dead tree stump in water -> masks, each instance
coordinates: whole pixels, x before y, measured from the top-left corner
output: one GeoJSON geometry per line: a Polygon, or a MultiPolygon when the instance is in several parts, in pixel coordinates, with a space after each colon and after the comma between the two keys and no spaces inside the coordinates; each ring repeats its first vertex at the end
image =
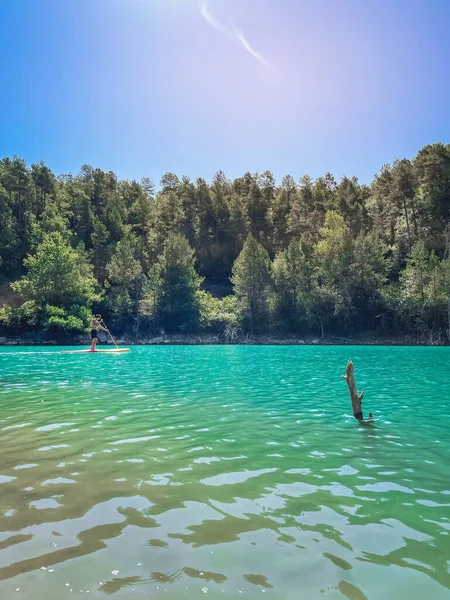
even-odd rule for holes
{"type": "Polygon", "coordinates": [[[349,361],[346,368],[346,373],[345,377],[349,389],[352,405],[353,413],[355,418],[361,421],[363,420],[362,405],[362,400],[364,395],[364,391],[358,395],[358,394],[354,377],[354,369],[352,361],[349,361]]]}

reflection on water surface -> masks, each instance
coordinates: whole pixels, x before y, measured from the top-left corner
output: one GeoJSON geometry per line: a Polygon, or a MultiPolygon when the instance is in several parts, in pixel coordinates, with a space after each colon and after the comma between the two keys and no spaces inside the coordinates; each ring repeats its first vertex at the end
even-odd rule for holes
{"type": "Polygon", "coordinates": [[[230,347],[135,347],[127,356],[63,355],[53,349],[1,349],[0,358],[0,597],[45,600],[93,597],[135,598],[258,597],[293,599],[448,599],[450,591],[450,449],[448,439],[450,420],[450,348],[230,347]],[[361,427],[352,419],[347,389],[341,377],[348,357],[354,360],[358,386],[366,388],[365,408],[375,415],[374,427],[361,427]]]}

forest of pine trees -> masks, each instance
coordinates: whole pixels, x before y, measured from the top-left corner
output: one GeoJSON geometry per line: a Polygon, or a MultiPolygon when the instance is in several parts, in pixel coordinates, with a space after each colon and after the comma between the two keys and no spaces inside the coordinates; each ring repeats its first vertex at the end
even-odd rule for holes
{"type": "Polygon", "coordinates": [[[230,182],[220,170],[210,183],[168,173],[162,177],[158,191],[151,180],[120,181],[115,174],[84,165],[77,175],[56,175],[43,163],[28,166],[20,157],[0,159],[0,288],[15,297],[11,307],[0,300],[0,333],[15,335],[27,332],[72,333],[85,331],[92,311],[100,312],[116,330],[133,335],[151,334],[163,330],[169,333],[211,332],[233,340],[237,333],[354,336],[409,336],[428,341],[444,341],[449,339],[450,291],[450,146],[438,143],[424,147],[413,160],[399,160],[383,166],[370,185],[361,185],[355,177],[336,180],[328,173],[318,178],[285,176],[279,185],[271,172],[244,175],[230,182]]]}

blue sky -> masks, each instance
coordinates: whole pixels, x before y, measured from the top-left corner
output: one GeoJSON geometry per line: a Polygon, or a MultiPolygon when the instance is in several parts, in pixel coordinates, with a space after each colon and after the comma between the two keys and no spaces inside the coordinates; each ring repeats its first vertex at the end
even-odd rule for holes
{"type": "Polygon", "coordinates": [[[330,170],[336,177],[355,175],[367,183],[383,163],[404,157],[412,158],[426,143],[450,142],[450,35],[450,2],[444,0],[170,0],[0,0],[0,156],[19,154],[30,163],[44,160],[56,173],[77,172],[82,163],[114,171],[122,178],[151,177],[156,183],[166,171],[209,179],[220,168],[232,179],[248,171],[272,170],[279,181],[287,172],[297,178],[306,173],[316,177],[330,170]]]}

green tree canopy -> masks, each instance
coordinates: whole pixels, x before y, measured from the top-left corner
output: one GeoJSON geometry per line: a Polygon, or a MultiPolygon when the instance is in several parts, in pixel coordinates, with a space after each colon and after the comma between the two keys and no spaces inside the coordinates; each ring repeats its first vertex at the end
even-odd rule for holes
{"type": "Polygon", "coordinates": [[[138,239],[134,234],[129,234],[119,241],[113,254],[106,268],[109,287],[108,304],[113,314],[117,317],[133,317],[136,331],[139,331],[140,315],[140,302],[142,298],[144,283],[144,276],[142,267],[140,262],[137,258],[138,246],[138,239]]]}
{"type": "Polygon", "coordinates": [[[158,305],[159,321],[166,331],[173,333],[178,332],[195,332],[198,328],[200,320],[200,311],[198,293],[202,281],[195,269],[195,254],[187,239],[182,234],[170,233],[165,243],[163,252],[159,260],[161,271],[161,284],[159,292],[160,295],[158,305]]]}
{"type": "Polygon", "coordinates": [[[251,332],[259,332],[267,328],[269,320],[268,298],[271,279],[271,262],[267,251],[249,234],[240,253],[233,266],[232,281],[237,298],[238,306],[244,326],[248,327],[251,332]]]}
{"type": "Polygon", "coordinates": [[[12,284],[12,288],[22,296],[24,300],[32,300],[39,304],[49,304],[63,308],[67,308],[77,304],[90,304],[94,297],[96,282],[92,273],[92,267],[88,262],[84,253],[81,249],[74,249],[69,242],[60,232],[48,234],[37,248],[35,253],[24,260],[24,265],[27,269],[27,274],[12,284]]]}
{"type": "Polygon", "coordinates": [[[290,330],[298,332],[313,329],[318,325],[318,315],[316,311],[319,305],[319,296],[321,292],[318,279],[319,271],[319,266],[314,246],[310,242],[294,239],[290,243],[287,249],[279,253],[273,262],[274,304],[275,316],[290,330]]]}
{"type": "Polygon", "coordinates": [[[78,173],[55,175],[44,162],[29,165],[19,156],[0,158],[0,292],[12,282],[26,304],[20,309],[4,308],[2,323],[28,323],[29,327],[56,326],[69,329],[85,319],[76,307],[90,310],[95,288],[101,293],[100,306],[117,330],[157,331],[161,324],[169,331],[205,329],[220,333],[226,325],[233,340],[237,330],[257,332],[318,332],[318,327],[331,334],[403,333],[439,338],[450,333],[450,286],[447,281],[450,247],[450,145],[439,143],[425,146],[415,157],[383,165],[370,185],[361,184],[355,176],[343,176],[338,183],[331,173],[315,178],[305,175],[298,180],[288,173],[279,184],[271,172],[247,172],[231,181],[219,170],[211,181],[166,173],[157,187],[146,176],[139,181],[120,180],[116,174],[84,164],[78,173]],[[204,277],[202,293],[197,292],[204,277]]]}
{"type": "Polygon", "coordinates": [[[19,316],[35,326],[40,326],[44,328],[82,331],[86,326],[89,315],[89,310],[93,301],[98,298],[95,293],[96,283],[92,273],[92,266],[88,263],[86,255],[82,248],[74,249],[61,233],[57,233],[47,234],[37,248],[35,253],[27,257],[23,262],[28,271],[22,278],[11,284],[12,289],[19,293],[25,302],[19,311],[19,316]]]}

